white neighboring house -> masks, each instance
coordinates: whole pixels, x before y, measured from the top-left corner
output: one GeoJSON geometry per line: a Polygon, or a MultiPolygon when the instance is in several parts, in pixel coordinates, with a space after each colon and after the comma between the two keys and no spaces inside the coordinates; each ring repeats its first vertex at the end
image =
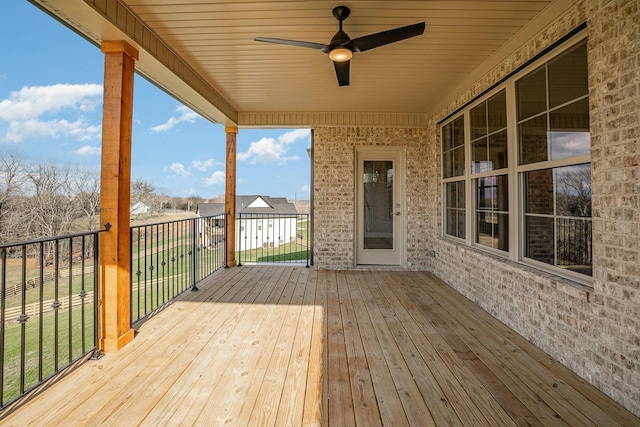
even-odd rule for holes
{"type": "MultiPolygon", "coordinates": [[[[294,204],[289,202],[283,197],[274,197],[255,195],[251,196],[236,196],[236,235],[237,249],[240,251],[259,248],[273,248],[296,241],[297,235],[297,211],[294,204]]],[[[199,203],[196,214],[201,217],[225,214],[225,203],[199,203]]],[[[204,245],[208,245],[207,236],[212,233],[200,232],[204,245]]],[[[209,227],[222,227],[221,223],[216,220],[209,225],[209,227]]]]}
{"type": "Polygon", "coordinates": [[[130,210],[130,214],[133,215],[145,214],[149,213],[150,209],[148,206],[140,201],[137,202],[131,206],[130,210]]]}

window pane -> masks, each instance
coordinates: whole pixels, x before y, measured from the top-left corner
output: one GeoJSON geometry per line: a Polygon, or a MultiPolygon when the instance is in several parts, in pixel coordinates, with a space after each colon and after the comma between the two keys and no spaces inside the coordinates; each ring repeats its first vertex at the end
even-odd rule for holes
{"type": "Polygon", "coordinates": [[[525,233],[526,238],[525,251],[525,257],[554,266],[554,260],[555,256],[554,249],[554,219],[551,217],[546,217],[526,216],[525,225],[526,228],[525,233]]]}
{"type": "Polygon", "coordinates": [[[554,173],[556,192],[556,212],[558,216],[579,217],[591,217],[592,196],[591,187],[591,171],[589,163],[573,166],[554,169],[554,173]]]}
{"type": "Polygon", "coordinates": [[[476,243],[499,250],[508,251],[509,236],[508,229],[508,215],[500,213],[479,211],[477,214],[477,230],[476,243]]]}
{"type": "Polygon", "coordinates": [[[590,163],[525,173],[525,188],[527,205],[525,209],[526,239],[526,257],[552,265],[560,266],[585,275],[591,275],[591,257],[592,253],[591,242],[591,176],[590,163]]]}
{"type": "Polygon", "coordinates": [[[493,170],[493,168],[489,164],[488,152],[487,147],[487,138],[485,137],[480,139],[473,142],[471,147],[472,155],[472,173],[478,173],[493,170]]]}
{"type": "Polygon", "coordinates": [[[546,86],[545,65],[536,70],[516,82],[517,111],[518,121],[540,113],[547,109],[546,94],[547,93],[546,86]]]}
{"type": "Polygon", "coordinates": [[[525,210],[526,213],[554,215],[554,190],[553,169],[546,169],[544,170],[535,171],[525,173],[525,203],[526,201],[525,210]]]}
{"type": "Polygon", "coordinates": [[[502,250],[508,250],[508,175],[502,175],[500,176],[486,177],[475,180],[476,194],[476,243],[502,250]]]}
{"type": "Polygon", "coordinates": [[[461,116],[453,122],[453,147],[459,147],[464,145],[464,118],[465,117],[461,116]]]}
{"type": "Polygon", "coordinates": [[[489,137],[489,151],[488,155],[491,168],[490,170],[495,170],[505,168],[508,166],[507,159],[507,131],[505,130],[494,134],[489,137]]]}
{"type": "Polygon", "coordinates": [[[592,238],[591,219],[578,219],[557,217],[556,221],[557,239],[556,237],[557,257],[557,265],[585,275],[592,276],[592,238]]]}
{"type": "Polygon", "coordinates": [[[487,116],[486,103],[484,102],[472,109],[471,108],[470,115],[471,139],[475,139],[487,135],[487,116]]]}
{"type": "Polygon", "coordinates": [[[589,102],[587,98],[581,100],[565,106],[550,113],[550,137],[551,159],[561,159],[590,153],[589,109],[589,102]]]}
{"type": "Polygon", "coordinates": [[[464,119],[462,115],[461,117],[446,125],[442,127],[443,143],[443,151],[449,150],[455,147],[462,146],[464,143],[464,119]]]}
{"type": "Polygon", "coordinates": [[[443,153],[443,174],[444,178],[447,178],[464,175],[464,151],[463,147],[459,147],[448,152],[443,153]]]}
{"type": "Polygon", "coordinates": [[[492,133],[507,127],[506,118],[507,114],[506,109],[506,91],[502,91],[495,95],[487,101],[488,109],[488,133],[492,133]]]}
{"type": "Polygon", "coordinates": [[[453,142],[454,138],[453,127],[452,123],[442,127],[443,150],[443,152],[447,152],[453,148],[453,142]]]}
{"type": "Polygon", "coordinates": [[[464,147],[458,147],[453,150],[453,176],[459,176],[464,175],[465,172],[464,167],[464,147]]]}
{"type": "Polygon", "coordinates": [[[446,234],[461,238],[465,238],[465,192],[464,181],[455,182],[445,184],[446,216],[446,222],[445,226],[446,230],[446,234]]]}
{"type": "Polygon", "coordinates": [[[504,211],[508,210],[508,175],[499,175],[501,176],[496,176],[481,178],[475,180],[476,186],[476,199],[477,209],[481,210],[504,211]]]}
{"type": "Polygon", "coordinates": [[[443,175],[446,179],[453,176],[453,171],[452,152],[448,151],[443,153],[443,175]]]}
{"type": "Polygon", "coordinates": [[[583,96],[588,94],[587,61],[586,41],[566,52],[557,58],[549,62],[548,68],[549,88],[549,98],[550,108],[552,108],[583,96]]]}
{"type": "Polygon", "coordinates": [[[519,136],[520,164],[529,164],[548,160],[547,133],[547,119],[546,115],[542,115],[521,123],[518,127],[519,136]]]}
{"type": "Polygon", "coordinates": [[[463,116],[442,127],[443,145],[443,176],[446,178],[456,176],[464,175],[464,119],[463,116]]]}

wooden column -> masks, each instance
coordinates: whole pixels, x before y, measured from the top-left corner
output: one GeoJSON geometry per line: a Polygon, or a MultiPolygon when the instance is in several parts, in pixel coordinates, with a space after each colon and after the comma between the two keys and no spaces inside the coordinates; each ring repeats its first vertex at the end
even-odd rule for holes
{"type": "Polygon", "coordinates": [[[225,244],[226,252],[227,267],[233,267],[237,265],[235,257],[236,205],[236,139],[238,127],[225,127],[226,137],[226,182],[225,197],[226,227],[227,235],[225,244]]]}
{"type": "Polygon", "coordinates": [[[123,41],[102,41],[101,49],[105,56],[104,81],[104,98],[102,132],[102,151],[100,209],[100,220],[102,225],[110,224],[110,230],[100,234],[99,258],[100,274],[99,329],[100,334],[99,349],[105,352],[117,351],[133,339],[135,333],[131,327],[130,300],[131,253],[130,248],[130,187],[134,65],[139,56],[137,50],[123,41]]]}

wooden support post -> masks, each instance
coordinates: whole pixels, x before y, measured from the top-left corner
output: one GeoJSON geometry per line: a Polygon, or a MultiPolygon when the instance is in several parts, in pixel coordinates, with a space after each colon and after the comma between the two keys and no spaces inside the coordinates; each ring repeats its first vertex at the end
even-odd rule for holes
{"type": "Polygon", "coordinates": [[[106,352],[117,351],[133,339],[134,333],[131,324],[130,278],[131,274],[130,229],[130,187],[134,65],[139,56],[137,50],[123,41],[102,41],[101,50],[105,56],[104,79],[104,97],[102,135],[102,152],[100,206],[100,220],[102,225],[110,224],[110,230],[100,234],[99,259],[100,270],[99,333],[99,350],[106,352]]]}
{"type": "Polygon", "coordinates": [[[225,198],[226,224],[226,241],[225,243],[227,267],[234,267],[237,263],[235,257],[236,206],[236,139],[238,127],[225,127],[226,137],[226,181],[225,198]]]}

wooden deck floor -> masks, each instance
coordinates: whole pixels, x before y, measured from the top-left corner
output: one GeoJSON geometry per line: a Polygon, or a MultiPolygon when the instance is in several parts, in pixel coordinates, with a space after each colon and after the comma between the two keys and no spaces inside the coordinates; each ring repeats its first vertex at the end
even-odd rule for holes
{"type": "Polygon", "coordinates": [[[412,272],[335,272],[293,267],[243,267],[220,271],[200,286],[200,292],[189,292],[140,326],[136,339],[117,354],[110,354],[97,361],[88,361],[27,400],[0,420],[0,424],[17,426],[126,425],[333,426],[435,426],[454,425],[477,426],[554,425],[589,426],[640,425],[640,420],[429,274],[412,272]]]}

